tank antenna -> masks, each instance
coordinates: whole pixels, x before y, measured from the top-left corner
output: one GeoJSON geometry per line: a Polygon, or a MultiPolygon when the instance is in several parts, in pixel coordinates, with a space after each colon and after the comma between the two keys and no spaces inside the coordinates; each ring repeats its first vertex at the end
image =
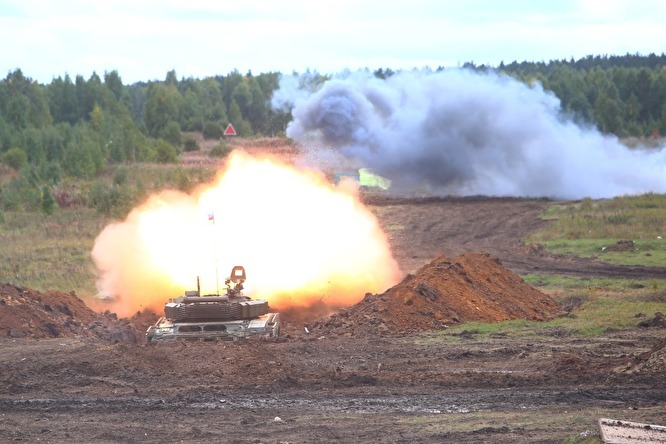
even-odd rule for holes
{"type": "Polygon", "coordinates": [[[219,278],[218,267],[219,265],[217,247],[216,249],[217,243],[217,237],[215,229],[215,216],[214,211],[211,211],[208,216],[208,220],[212,222],[213,226],[214,233],[213,234],[215,242],[214,241],[215,259],[215,264],[216,286],[216,294],[218,295],[220,294],[219,289],[219,278]]]}

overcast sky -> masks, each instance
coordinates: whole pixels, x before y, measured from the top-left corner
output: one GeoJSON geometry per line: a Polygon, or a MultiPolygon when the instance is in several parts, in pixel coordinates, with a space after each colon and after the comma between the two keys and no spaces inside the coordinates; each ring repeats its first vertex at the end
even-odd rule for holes
{"type": "Polygon", "coordinates": [[[501,62],[579,58],[589,55],[660,54],[666,51],[666,1],[660,0],[531,0],[338,0],[334,1],[294,0],[0,0],[0,78],[19,67],[25,75],[43,83],[50,83],[54,77],[80,74],[88,79],[94,70],[101,76],[106,71],[117,70],[125,84],[165,78],[166,72],[175,68],[178,78],[225,75],[232,71],[260,73],[274,71],[285,73],[311,71],[334,73],[347,69],[382,68],[400,69],[450,67],[469,62],[496,66],[501,62]]]}

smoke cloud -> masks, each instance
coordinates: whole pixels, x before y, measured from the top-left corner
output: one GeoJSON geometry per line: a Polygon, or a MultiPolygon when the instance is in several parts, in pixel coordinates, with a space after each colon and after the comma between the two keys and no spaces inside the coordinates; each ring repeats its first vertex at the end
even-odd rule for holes
{"type": "Polygon", "coordinates": [[[666,149],[629,149],[612,136],[605,135],[592,128],[583,128],[562,114],[559,100],[536,84],[530,86],[494,72],[485,74],[456,69],[439,72],[400,72],[385,80],[376,78],[369,72],[346,73],[318,85],[309,78],[285,76],[273,99],[273,107],[291,107],[293,118],[287,129],[287,135],[296,141],[309,161],[347,167],[366,168],[393,181],[391,191],[398,193],[429,193],[437,195],[477,195],[543,197],[574,199],[585,197],[600,198],[649,192],[666,192],[666,149]]]}

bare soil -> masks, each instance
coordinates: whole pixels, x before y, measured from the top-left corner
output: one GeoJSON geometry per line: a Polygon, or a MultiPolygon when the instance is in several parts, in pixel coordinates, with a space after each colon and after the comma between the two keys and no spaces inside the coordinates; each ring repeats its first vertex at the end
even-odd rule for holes
{"type": "Polygon", "coordinates": [[[476,319],[488,322],[520,318],[539,320],[558,315],[559,308],[548,296],[524,283],[517,274],[532,272],[588,276],[666,278],[665,268],[611,266],[590,260],[556,256],[523,245],[522,238],[545,223],[538,216],[549,203],[543,200],[476,198],[396,199],[370,194],[364,199],[381,220],[406,278],[383,295],[368,295],[358,304],[323,320],[287,314],[281,339],[252,339],[244,342],[143,344],[142,331],[157,315],[143,312],[131,319],[118,319],[111,313],[93,313],[73,294],[54,292],[43,293],[4,284],[0,291],[0,442],[258,442],[272,443],[295,442],[468,442],[559,443],[569,436],[598,434],[597,420],[602,417],[657,424],[666,423],[666,343],[663,316],[657,314],[633,328],[609,331],[600,337],[573,336],[557,327],[519,338],[498,334],[484,338],[472,330],[441,340],[449,325],[476,319]]]}

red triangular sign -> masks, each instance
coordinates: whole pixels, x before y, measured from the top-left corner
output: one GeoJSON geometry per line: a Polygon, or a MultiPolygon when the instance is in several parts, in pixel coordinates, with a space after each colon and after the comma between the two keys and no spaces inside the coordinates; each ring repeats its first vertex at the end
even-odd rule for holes
{"type": "Polygon", "coordinates": [[[233,136],[237,135],[237,134],[232,124],[230,122],[223,133],[226,136],[233,136]]]}

